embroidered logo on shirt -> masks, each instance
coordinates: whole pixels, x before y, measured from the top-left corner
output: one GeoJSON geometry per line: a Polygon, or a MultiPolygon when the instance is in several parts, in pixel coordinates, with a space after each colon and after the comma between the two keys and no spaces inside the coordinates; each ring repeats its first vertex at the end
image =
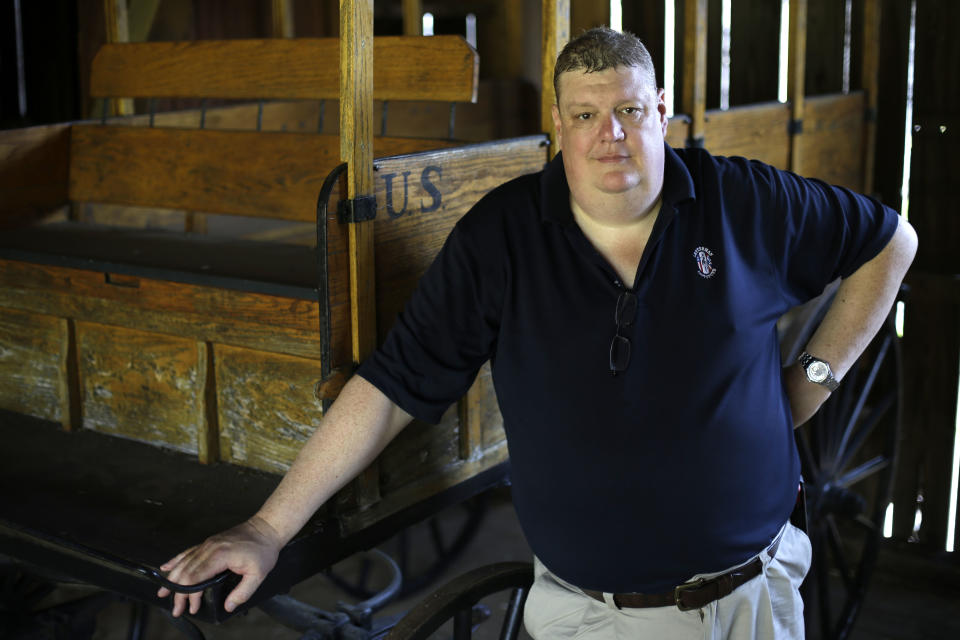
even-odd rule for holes
{"type": "Polygon", "coordinates": [[[696,261],[699,276],[706,278],[712,278],[716,273],[716,268],[712,263],[713,252],[706,247],[700,246],[692,253],[696,261]]]}

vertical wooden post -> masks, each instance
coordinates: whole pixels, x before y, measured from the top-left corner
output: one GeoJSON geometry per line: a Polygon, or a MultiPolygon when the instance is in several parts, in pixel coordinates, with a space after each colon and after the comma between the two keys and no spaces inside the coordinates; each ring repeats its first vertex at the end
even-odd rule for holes
{"type": "Polygon", "coordinates": [[[681,110],[689,115],[691,119],[687,146],[704,147],[705,111],[707,79],[706,75],[707,61],[707,25],[708,13],[707,0],[685,0],[684,13],[684,64],[682,86],[682,101],[681,110]]]}
{"type": "Polygon", "coordinates": [[[290,0],[272,0],[271,7],[272,29],[271,35],[275,38],[290,38],[294,37],[294,29],[293,8],[290,0]]]}
{"type": "Polygon", "coordinates": [[[864,119],[863,165],[862,192],[868,194],[872,193],[876,145],[876,126],[878,107],[881,8],[879,0],[864,0],[863,49],[862,86],[866,94],[866,111],[864,119]]]}
{"type": "Polygon", "coordinates": [[[422,35],[422,19],[423,13],[422,4],[422,0],[402,0],[402,22],[403,34],[407,36],[418,36],[422,35]]]}
{"type": "Polygon", "coordinates": [[[788,65],[788,98],[791,110],[790,135],[791,145],[789,170],[800,171],[802,159],[801,139],[804,108],[805,72],[807,16],[807,0],[790,0],[789,48],[788,65]]]}
{"type": "MultiPolygon", "coordinates": [[[[107,43],[121,43],[130,41],[129,30],[129,24],[126,0],[104,0],[105,34],[107,43]]],[[[109,101],[109,111],[107,115],[131,115],[134,111],[132,98],[114,98],[109,101]]]]}
{"type": "Polygon", "coordinates": [[[553,126],[552,107],[556,101],[556,97],[553,84],[553,76],[556,59],[563,47],[570,38],[570,0],[542,0],[542,35],[541,58],[542,63],[541,90],[541,130],[550,136],[551,148],[550,156],[555,155],[558,150],[557,145],[556,133],[553,126]]]}
{"type": "MultiPolygon", "coordinates": [[[[339,111],[340,159],[347,164],[347,199],[354,200],[373,195],[373,0],[340,0],[340,107],[339,111]]],[[[349,223],[348,230],[352,352],[353,363],[359,363],[372,352],[376,344],[374,272],[374,221],[349,223]]],[[[378,465],[375,461],[356,481],[357,498],[361,507],[379,501],[379,478],[378,465]]]]}

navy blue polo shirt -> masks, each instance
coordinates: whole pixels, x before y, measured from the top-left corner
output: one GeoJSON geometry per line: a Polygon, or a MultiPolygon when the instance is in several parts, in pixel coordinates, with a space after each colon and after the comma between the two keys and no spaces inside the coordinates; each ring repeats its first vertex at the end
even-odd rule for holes
{"type": "Polygon", "coordinates": [[[514,504],[532,551],[558,576],[580,587],[611,592],[661,592],[699,573],[717,571],[742,562],[763,549],[790,515],[796,496],[800,466],[794,443],[792,419],[782,384],[776,321],[786,310],[819,294],[830,280],[850,274],[885,247],[897,224],[896,213],[863,196],[743,159],[714,157],[704,151],[667,149],[662,207],[633,283],[624,284],[575,224],[560,155],[541,172],[515,179],[490,192],[458,223],[383,344],[358,372],[414,417],[433,422],[468,389],[479,367],[489,358],[511,453],[514,504]],[[614,377],[609,371],[609,347],[615,332],[615,303],[626,285],[640,299],[635,323],[621,332],[632,342],[632,358],[626,371],[614,377]]]}

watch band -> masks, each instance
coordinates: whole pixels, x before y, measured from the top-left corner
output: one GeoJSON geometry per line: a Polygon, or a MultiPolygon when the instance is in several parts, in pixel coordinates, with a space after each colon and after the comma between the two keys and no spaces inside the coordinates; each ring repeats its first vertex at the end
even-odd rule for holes
{"type": "Polygon", "coordinates": [[[829,363],[804,351],[798,358],[798,362],[803,369],[808,380],[813,383],[821,385],[831,391],[835,391],[839,385],[839,381],[835,378],[829,363]]]}

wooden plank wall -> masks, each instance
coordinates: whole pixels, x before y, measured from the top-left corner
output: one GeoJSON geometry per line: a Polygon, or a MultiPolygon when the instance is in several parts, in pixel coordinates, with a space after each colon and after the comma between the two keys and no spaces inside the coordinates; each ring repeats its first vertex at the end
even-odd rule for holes
{"type": "MultiPolygon", "coordinates": [[[[960,39],[954,37],[960,27],[960,3],[917,0],[914,102],[909,217],[920,238],[919,252],[908,279],[913,289],[906,308],[904,346],[906,365],[907,430],[902,445],[895,510],[895,530],[900,537],[912,532],[917,492],[922,492],[923,521],[917,536],[920,542],[935,551],[943,550],[948,523],[952,458],[956,430],[960,342],[960,276],[955,257],[960,231],[955,192],[958,169],[955,146],[960,130],[960,88],[952,76],[960,60],[960,39]]],[[[904,44],[902,31],[889,42],[904,44]]],[[[896,173],[881,165],[877,170],[887,176],[896,173]]],[[[903,31],[909,27],[909,15],[902,23],[896,26],[903,31]]],[[[891,64],[890,71],[896,71],[899,65],[891,64]]]]}

